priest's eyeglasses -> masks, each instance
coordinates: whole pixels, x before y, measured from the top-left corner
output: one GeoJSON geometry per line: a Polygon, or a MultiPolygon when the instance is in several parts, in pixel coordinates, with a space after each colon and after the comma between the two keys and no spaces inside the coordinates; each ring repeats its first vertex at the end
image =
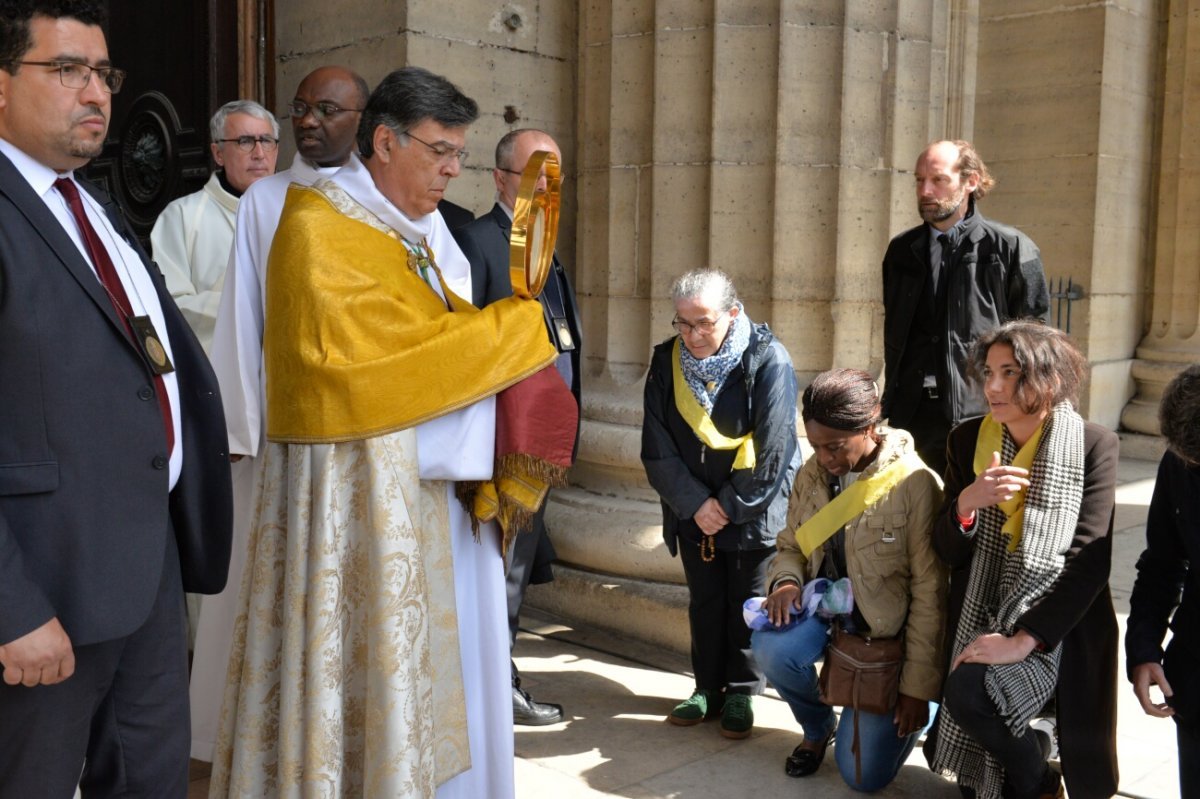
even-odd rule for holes
{"type": "Polygon", "coordinates": [[[671,325],[680,335],[688,335],[694,332],[707,336],[713,333],[717,324],[727,313],[721,313],[715,320],[702,319],[692,323],[686,321],[677,316],[673,319],[671,325]]]}
{"type": "Polygon", "coordinates": [[[345,112],[361,112],[365,109],[343,108],[331,102],[321,102],[311,105],[299,100],[294,100],[289,107],[289,115],[295,119],[301,119],[311,111],[315,118],[321,121],[345,112]]]}
{"type": "Polygon", "coordinates": [[[266,135],[256,136],[244,135],[234,138],[224,138],[214,140],[218,143],[235,143],[238,148],[244,152],[252,152],[256,145],[260,145],[264,152],[272,152],[276,150],[279,143],[279,139],[266,135]]]}
{"type": "Polygon", "coordinates": [[[96,73],[102,88],[110,94],[119,93],[127,73],[123,70],[108,66],[94,67],[86,63],[70,61],[16,61],[12,63],[23,65],[50,67],[58,72],[61,85],[66,88],[80,90],[88,86],[92,73],[96,73]]]}
{"type": "Polygon", "coordinates": [[[422,144],[432,151],[437,158],[443,163],[448,163],[456,158],[460,165],[465,165],[469,157],[469,153],[466,149],[452,147],[442,143],[432,144],[421,139],[415,136],[406,130],[402,134],[422,144]]]}

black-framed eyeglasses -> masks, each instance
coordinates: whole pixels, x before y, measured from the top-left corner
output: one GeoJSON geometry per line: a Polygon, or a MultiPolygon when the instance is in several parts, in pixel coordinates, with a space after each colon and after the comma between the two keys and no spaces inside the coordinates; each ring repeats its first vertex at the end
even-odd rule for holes
{"type": "Polygon", "coordinates": [[[70,61],[16,61],[11,63],[23,65],[50,67],[58,72],[61,85],[70,89],[81,90],[87,87],[92,73],[96,73],[102,88],[111,94],[117,94],[120,90],[127,74],[124,70],[108,66],[95,67],[85,63],[70,61]]]}
{"type": "Polygon", "coordinates": [[[245,152],[252,152],[257,144],[261,146],[264,152],[271,152],[277,149],[280,139],[266,135],[256,136],[245,135],[234,138],[228,138],[216,139],[215,141],[219,143],[235,143],[239,149],[245,152]]]}
{"type": "Polygon", "coordinates": [[[441,143],[436,144],[432,144],[414,136],[411,132],[406,130],[402,134],[424,145],[436,155],[441,162],[446,163],[456,159],[460,165],[465,165],[469,157],[469,153],[466,149],[451,147],[441,143]]]}
{"type": "Polygon", "coordinates": [[[720,313],[715,320],[702,319],[694,323],[687,322],[676,316],[671,323],[672,327],[681,335],[687,335],[694,331],[703,335],[711,335],[714,331],[716,326],[719,322],[728,312],[720,313]]]}
{"type": "Polygon", "coordinates": [[[294,100],[289,106],[289,115],[295,119],[301,119],[310,112],[319,120],[324,120],[342,113],[349,112],[360,113],[365,109],[343,108],[333,103],[324,101],[311,105],[299,100],[294,100]]]}

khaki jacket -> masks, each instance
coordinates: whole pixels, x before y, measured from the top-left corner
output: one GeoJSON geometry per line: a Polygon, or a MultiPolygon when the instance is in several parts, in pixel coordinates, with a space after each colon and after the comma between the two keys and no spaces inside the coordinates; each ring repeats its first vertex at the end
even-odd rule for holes
{"type": "MultiPolygon", "coordinates": [[[[894,637],[904,628],[906,639],[905,661],[901,672],[900,693],[918,699],[939,701],[944,673],[943,643],[948,585],[947,570],[932,548],[931,526],[942,501],[941,482],[932,471],[927,468],[913,473],[846,526],[846,560],[856,605],[876,637],[894,637]]],[[[789,500],[787,526],[777,537],[777,552],[768,572],[768,585],[773,589],[780,581],[791,580],[800,585],[822,575],[821,566],[826,547],[815,550],[810,560],[801,553],[793,532],[829,502],[828,474],[815,456],[808,459],[797,476],[789,500]]],[[[875,462],[864,471],[860,479],[869,478],[906,453],[913,452],[912,438],[906,431],[880,426],[881,450],[875,462]]]]}

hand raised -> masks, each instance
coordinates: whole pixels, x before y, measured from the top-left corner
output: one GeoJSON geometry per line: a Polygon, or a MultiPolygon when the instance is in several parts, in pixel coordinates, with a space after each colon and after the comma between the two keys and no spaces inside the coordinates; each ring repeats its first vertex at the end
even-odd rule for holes
{"type": "Polygon", "coordinates": [[[960,493],[957,502],[957,513],[962,516],[968,516],[979,508],[991,507],[1009,499],[1030,486],[1028,470],[1012,466],[1000,466],[1000,452],[993,452],[990,466],[982,471],[969,486],[960,493]]]}

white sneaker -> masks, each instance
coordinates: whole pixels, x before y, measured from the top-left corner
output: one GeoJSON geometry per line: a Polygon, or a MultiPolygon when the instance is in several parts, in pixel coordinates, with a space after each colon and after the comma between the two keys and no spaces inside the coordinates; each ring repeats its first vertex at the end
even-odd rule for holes
{"type": "Polygon", "coordinates": [[[1059,751],[1056,719],[1051,717],[1039,717],[1030,722],[1030,726],[1038,733],[1041,745],[1046,754],[1046,761],[1056,761],[1059,757],[1059,751]]]}

